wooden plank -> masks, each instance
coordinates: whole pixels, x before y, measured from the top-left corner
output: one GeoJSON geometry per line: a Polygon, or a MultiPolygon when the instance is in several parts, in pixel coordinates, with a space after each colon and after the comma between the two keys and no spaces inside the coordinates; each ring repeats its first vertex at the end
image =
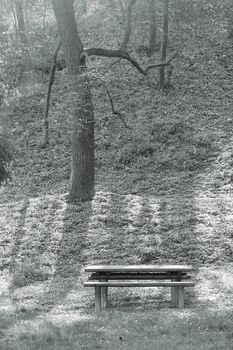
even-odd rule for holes
{"type": "Polygon", "coordinates": [[[180,275],[176,274],[178,275],[163,273],[113,273],[109,273],[106,275],[105,273],[101,274],[97,273],[98,274],[94,273],[89,276],[89,280],[103,280],[107,277],[108,280],[159,280],[165,280],[174,279],[174,278],[183,280],[185,279],[189,279],[192,277],[183,273],[180,275]]]}
{"type": "Polygon", "coordinates": [[[173,282],[171,281],[157,282],[145,281],[147,282],[137,281],[111,281],[105,282],[93,281],[89,281],[84,283],[85,288],[86,287],[97,287],[95,286],[104,287],[158,287],[160,286],[169,287],[175,286],[173,287],[183,286],[187,287],[191,286],[195,286],[195,282],[189,281],[184,281],[176,282],[178,281],[173,282]]]}
{"type": "Polygon", "coordinates": [[[85,272],[162,272],[166,271],[170,272],[174,271],[177,272],[181,271],[185,272],[192,271],[193,267],[189,265],[95,265],[91,266],[87,266],[85,269],[85,272]]]}

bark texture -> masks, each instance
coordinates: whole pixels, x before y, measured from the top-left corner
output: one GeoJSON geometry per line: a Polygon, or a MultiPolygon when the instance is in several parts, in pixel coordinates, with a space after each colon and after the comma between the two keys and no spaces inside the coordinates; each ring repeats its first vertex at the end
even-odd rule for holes
{"type": "Polygon", "coordinates": [[[73,0],[53,0],[53,7],[57,22],[58,26],[58,30],[60,37],[65,58],[67,67],[70,74],[78,74],[80,65],[80,57],[83,50],[83,45],[79,36],[76,23],[73,5],[73,0]]]}
{"type": "Polygon", "coordinates": [[[73,133],[72,150],[72,162],[71,181],[70,198],[77,199],[83,201],[87,201],[93,198],[94,194],[94,117],[91,93],[88,78],[84,75],[79,75],[78,79],[75,79],[74,83],[75,91],[77,92],[78,104],[75,114],[73,133]]]}
{"type": "Polygon", "coordinates": [[[77,97],[74,102],[76,104],[75,108],[74,119],[72,143],[71,181],[70,193],[69,194],[70,199],[80,201],[86,201],[91,200],[94,194],[94,117],[91,93],[88,78],[85,72],[85,67],[81,67],[80,63],[83,51],[83,45],[79,36],[76,23],[73,5],[73,0],[53,0],[53,6],[58,26],[59,33],[68,71],[71,78],[71,88],[77,97]]]}

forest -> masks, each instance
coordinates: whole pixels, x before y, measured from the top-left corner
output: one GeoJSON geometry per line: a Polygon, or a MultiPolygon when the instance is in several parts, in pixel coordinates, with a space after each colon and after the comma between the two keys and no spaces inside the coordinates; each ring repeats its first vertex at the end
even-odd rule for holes
{"type": "Polygon", "coordinates": [[[233,0],[0,0],[0,348],[16,350],[99,349],[232,350],[233,294],[233,167],[232,111],[233,71],[233,0]],[[127,264],[131,265],[184,264],[193,265],[195,286],[185,292],[186,307],[180,311],[172,308],[169,301],[169,291],[165,288],[136,288],[112,289],[109,297],[110,308],[97,318],[94,311],[94,292],[82,286],[86,280],[85,267],[92,264],[127,264]]]}

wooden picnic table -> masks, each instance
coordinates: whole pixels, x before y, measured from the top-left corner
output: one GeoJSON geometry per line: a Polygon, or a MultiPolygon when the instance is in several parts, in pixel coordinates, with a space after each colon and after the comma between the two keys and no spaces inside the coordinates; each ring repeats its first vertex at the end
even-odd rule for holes
{"type": "Polygon", "coordinates": [[[94,265],[85,267],[85,272],[90,273],[88,281],[84,283],[84,287],[95,287],[95,307],[97,312],[107,307],[107,299],[108,287],[171,287],[171,293],[172,301],[176,307],[180,308],[184,306],[184,287],[194,286],[196,284],[190,280],[191,277],[188,273],[192,271],[193,267],[189,265],[94,265]]]}

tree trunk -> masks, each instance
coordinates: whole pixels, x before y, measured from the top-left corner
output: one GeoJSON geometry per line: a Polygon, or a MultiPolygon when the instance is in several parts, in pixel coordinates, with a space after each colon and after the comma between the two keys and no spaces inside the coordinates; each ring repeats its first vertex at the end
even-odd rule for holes
{"type": "Polygon", "coordinates": [[[124,36],[123,41],[121,47],[122,51],[126,51],[127,45],[128,44],[131,32],[131,19],[133,7],[135,4],[137,0],[130,0],[130,1],[124,15],[124,36]]]}
{"type": "Polygon", "coordinates": [[[72,155],[71,186],[69,196],[73,200],[84,201],[91,200],[94,194],[94,117],[91,94],[88,79],[85,73],[85,68],[80,67],[80,59],[83,52],[83,45],[79,36],[76,23],[73,5],[73,0],[53,0],[53,7],[58,27],[59,33],[68,71],[71,77],[72,87],[77,95],[74,117],[74,121],[72,143],[72,155]]]}
{"type": "Polygon", "coordinates": [[[154,53],[155,49],[156,40],[157,28],[156,17],[155,4],[155,0],[150,0],[149,5],[150,20],[149,35],[149,52],[148,50],[149,55],[152,55],[154,53]]]}
{"type": "Polygon", "coordinates": [[[48,0],[44,0],[43,8],[44,6],[43,13],[43,18],[42,25],[44,31],[45,29],[46,22],[47,10],[47,4],[48,0]]]}
{"type": "Polygon", "coordinates": [[[55,72],[56,68],[57,56],[60,49],[61,45],[60,39],[59,39],[51,59],[51,64],[50,68],[48,84],[47,89],[45,104],[44,117],[44,146],[48,146],[49,144],[49,111],[50,99],[52,88],[54,81],[55,72]]]}
{"type": "Polygon", "coordinates": [[[17,0],[15,4],[16,12],[17,21],[18,27],[18,32],[21,43],[25,45],[27,44],[27,39],[25,27],[24,14],[23,15],[22,1],[17,0]]]}
{"type": "Polygon", "coordinates": [[[75,117],[72,142],[72,162],[71,181],[70,198],[82,201],[87,201],[92,199],[94,195],[94,117],[91,92],[88,79],[85,74],[80,74],[78,79],[75,80],[76,87],[76,91],[78,94],[78,107],[75,113],[75,117]]]}
{"type": "MultiPolygon", "coordinates": [[[[167,49],[168,43],[168,22],[169,4],[169,0],[164,0],[163,15],[163,37],[161,53],[161,62],[162,64],[166,62],[167,49]]],[[[160,87],[163,89],[165,85],[165,66],[161,66],[160,71],[160,87]]]]}

